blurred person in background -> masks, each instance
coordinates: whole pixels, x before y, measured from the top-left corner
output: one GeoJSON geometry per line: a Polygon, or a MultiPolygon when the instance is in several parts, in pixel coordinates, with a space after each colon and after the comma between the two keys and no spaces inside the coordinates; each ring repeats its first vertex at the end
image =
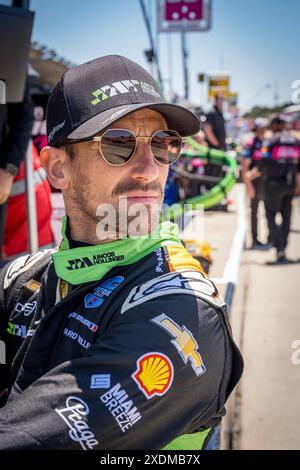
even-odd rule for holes
{"type": "Polygon", "coordinates": [[[24,99],[21,103],[0,104],[0,205],[4,204],[7,200],[11,192],[14,178],[18,174],[20,165],[26,151],[31,134],[33,122],[33,107],[30,99],[28,82],[27,82],[24,99]]]}
{"type": "MultiPolygon", "coordinates": [[[[203,129],[205,135],[205,139],[209,148],[226,151],[226,139],[225,120],[223,114],[223,108],[224,98],[222,94],[216,94],[214,98],[214,104],[213,108],[206,116],[206,121],[204,122],[203,129]]],[[[208,161],[205,167],[205,174],[209,176],[221,177],[223,173],[222,166],[213,164],[208,161]]],[[[209,189],[216,183],[206,183],[207,188],[209,189]]]]}
{"type": "MultiPolygon", "coordinates": [[[[34,119],[33,105],[30,94],[30,80],[28,77],[25,89],[23,102],[19,103],[10,103],[0,106],[0,201],[2,242],[1,243],[2,258],[6,259],[29,251],[28,245],[25,171],[24,158],[31,136],[34,119]]],[[[37,151],[32,143],[31,152],[33,165],[37,213],[38,239],[39,247],[44,247],[52,246],[54,240],[50,222],[51,215],[50,188],[37,151]]]]}
{"type": "Polygon", "coordinates": [[[251,249],[268,249],[272,246],[270,241],[266,244],[262,243],[258,238],[258,209],[260,201],[264,201],[264,186],[258,166],[262,156],[262,147],[266,129],[268,125],[268,119],[260,117],[254,121],[254,137],[249,140],[245,145],[242,154],[243,159],[241,169],[243,182],[245,183],[247,193],[250,199],[251,213],[251,228],[252,242],[251,249]]]}
{"type": "Polygon", "coordinates": [[[20,166],[25,154],[31,134],[33,122],[33,108],[29,92],[29,84],[27,80],[23,102],[19,103],[9,103],[0,105],[0,212],[1,224],[0,228],[1,234],[1,240],[0,255],[2,250],[5,226],[7,207],[6,203],[13,189],[13,182],[19,171],[20,166]]]}
{"type": "Polygon", "coordinates": [[[273,135],[268,142],[264,143],[262,151],[264,158],[261,159],[261,168],[265,189],[265,202],[268,222],[271,240],[276,248],[278,263],[284,263],[289,261],[286,257],[286,250],[290,228],[292,209],[292,200],[294,196],[300,196],[300,141],[289,132],[286,128],[286,121],[280,116],[275,116],[270,124],[273,131],[273,135]],[[281,224],[276,224],[276,214],[281,213],[281,224]]]}
{"type": "Polygon", "coordinates": [[[225,120],[223,114],[223,109],[224,97],[220,94],[216,94],[214,100],[214,105],[212,110],[207,114],[205,122],[203,128],[205,134],[205,138],[207,143],[210,148],[221,150],[226,150],[226,141],[225,120]]]}
{"type": "Polygon", "coordinates": [[[170,167],[165,187],[164,196],[164,203],[169,205],[170,206],[180,200],[179,190],[178,183],[178,177],[176,173],[170,167]]]}

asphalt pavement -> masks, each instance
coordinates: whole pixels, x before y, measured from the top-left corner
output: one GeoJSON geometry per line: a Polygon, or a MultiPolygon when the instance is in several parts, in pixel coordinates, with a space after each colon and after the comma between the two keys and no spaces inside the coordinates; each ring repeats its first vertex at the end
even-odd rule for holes
{"type": "MultiPolygon", "coordinates": [[[[222,424],[221,448],[248,449],[300,449],[300,435],[299,431],[300,413],[300,307],[299,302],[300,282],[300,198],[294,200],[293,208],[292,227],[287,252],[287,256],[295,262],[283,265],[275,264],[275,248],[265,251],[257,251],[246,248],[250,246],[249,227],[250,212],[247,198],[243,215],[247,222],[247,231],[244,249],[241,254],[230,317],[235,339],[242,351],[245,363],[245,370],[240,384],[228,402],[227,415],[222,424]]],[[[242,186],[237,185],[233,194],[233,212],[229,213],[212,212],[205,214],[205,238],[216,247],[213,253],[214,261],[211,273],[224,296],[226,285],[224,281],[224,267],[228,261],[226,257],[232,255],[232,244],[237,227],[238,215],[235,211],[234,200],[242,186]]],[[[267,240],[267,231],[263,207],[259,209],[259,231],[262,242],[267,240]]]]}

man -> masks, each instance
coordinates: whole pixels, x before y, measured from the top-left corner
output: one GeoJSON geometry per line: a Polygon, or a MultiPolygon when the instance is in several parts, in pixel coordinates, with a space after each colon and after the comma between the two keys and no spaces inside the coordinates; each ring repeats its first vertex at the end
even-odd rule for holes
{"type": "Polygon", "coordinates": [[[222,110],[223,110],[224,97],[220,94],[216,94],[214,100],[214,106],[212,111],[207,114],[203,129],[205,133],[207,144],[211,148],[222,150],[226,150],[226,139],[225,122],[222,110]]]}
{"type": "Polygon", "coordinates": [[[265,244],[258,240],[257,229],[257,216],[259,204],[260,201],[264,201],[264,187],[258,167],[260,161],[262,157],[261,149],[264,141],[265,131],[268,125],[268,120],[265,118],[257,118],[254,122],[254,126],[253,130],[254,134],[254,138],[250,139],[246,144],[243,150],[242,171],[242,177],[246,187],[247,193],[250,199],[251,211],[251,223],[252,245],[252,249],[267,249],[271,247],[271,244],[265,244]]]}
{"type": "Polygon", "coordinates": [[[44,148],[41,155],[51,184],[63,192],[67,216],[63,229],[63,241],[58,251],[34,254],[9,265],[2,273],[3,293],[1,313],[2,337],[7,345],[9,377],[6,384],[8,399],[0,414],[0,449],[158,449],[162,448],[199,449],[225,413],[223,404],[242,374],[242,359],[232,340],[225,307],[213,283],[207,279],[198,262],[185,251],[171,223],[162,223],[149,230],[154,205],[154,220],[161,202],[169,165],[180,155],[181,136],[198,132],[199,123],[196,117],[186,109],[163,102],[158,86],[150,74],[137,64],[124,57],[111,55],[96,59],[67,71],[55,88],[48,102],[47,119],[48,147],[44,148]],[[140,211],[139,230],[134,226],[137,205],[140,211]],[[131,224],[145,236],[130,236],[131,224]],[[116,224],[113,216],[105,217],[107,212],[118,215],[116,224]]]}
{"type": "MultiPolygon", "coordinates": [[[[225,120],[223,114],[223,109],[224,97],[220,94],[216,94],[214,98],[214,105],[213,109],[207,114],[206,119],[204,123],[203,129],[205,134],[206,141],[209,148],[221,150],[226,150],[226,141],[225,120]]],[[[222,166],[210,163],[208,153],[208,161],[205,167],[205,174],[209,176],[221,177],[223,173],[222,166]]],[[[206,183],[207,187],[210,188],[216,183],[206,183]]]]}
{"type": "Polygon", "coordinates": [[[31,131],[33,123],[33,106],[30,99],[29,88],[29,83],[27,82],[25,90],[24,100],[20,103],[1,104],[0,107],[0,205],[4,204],[10,195],[14,178],[18,173],[20,165],[24,157],[27,146],[31,135],[31,131]]]}
{"type": "MultiPolygon", "coordinates": [[[[19,103],[9,103],[0,105],[0,225],[1,236],[0,249],[0,256],[6,259],[28,252],[27,204],[26,197],[24,156],[30,139],[34,116],[33,111],[33,105],[30,95],[30,75],[27,80],[23,101],[19,103]]],[[[33,169],[34,169],[33,178],[35,185],[38,237],[39,247],[53,246],[53,235],[50,221],[51,213],[50,188],[38,154],[33,144],[31,148],[33,169]]]]}
{"type": "Polygon", "coordinates": [[[0,104],[0,259],[4,237],[4,233],[6,217],[6,203],[11,193],[15,176],[18,174],[21,163],[24,157],[27,146],[30,138],[33,121],[33,108],[30,100],[29,89],[29,82],[26,83],[24,100],[20,103],[0,104]]]}
{"type": "Polygon", "coordinates": [[[280,116],[276,116],[271,123],[271,127],[274,131],[274,134],[264,149],[265,158],[261,160],[263,176],[265,183],[265,202],[268,222],[271,239],[276,249],[278,263],[284,263],[288,262],[285,251],[287,246],[290,229],[290,225],[292,210],[292,200],[294,196],[300,196],[300,143],[285,127],[286,123],[280,116]],[[281,223],[277,225],[276,220],[277,213],[281,213],[281,223]]]}

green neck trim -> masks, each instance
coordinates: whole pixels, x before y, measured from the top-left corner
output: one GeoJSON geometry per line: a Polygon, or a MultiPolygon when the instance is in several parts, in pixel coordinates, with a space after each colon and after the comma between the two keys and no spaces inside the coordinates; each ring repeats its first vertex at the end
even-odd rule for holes
{"type": "Polygon", "coordinates": [[[109,271],[116,266],[125,266],[136,262],[160,247],[170,245],[181,245],[178,226],[170,222],[161,222],[151,234],[133,238],[129,237],[114,241],[98,245],[74,248],[70,249],[69,241],[66,234],[67,222],[67,218],[63,217],[62,232],[63,239],[58,252],[52,254],[55,269],[57,276],[73,285],[77,285],[88,282],[99,280],[109,271]]]}
{"type": "Polygon", "coordinates": [[[161,450],[192,450],[197,451],[201,450],[206,439],[208,435],[211,430],[211,428],[203,431],[190,434],[183,435],[175,439],[170,443],[161,450]]]}

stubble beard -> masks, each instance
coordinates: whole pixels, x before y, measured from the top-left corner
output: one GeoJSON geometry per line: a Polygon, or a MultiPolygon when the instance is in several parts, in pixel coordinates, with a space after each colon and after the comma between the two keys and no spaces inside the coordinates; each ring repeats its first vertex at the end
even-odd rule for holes
{"type": "Polygon", "coordinates": [[[74,181],[71,199],[72,210],[74,220],[73,223],[83,224],[85,234],[87,239],[96,239],[95,243],[102,243],[127,237],[135,237],[147,235],[155,230],[158,224],[163,200],[163,189],[159,182],[154,182],[147,185],[138,184],[134,188],[128,183],[121,183],[115,187],[106,202],[100,202],[97,206],[97,202],[101,195],[93,187],[92,182],[84,172],[77,172],[74,181]],[[127,198],[126,193],[134,189],[153,191],[158,195],[156,203],[127,203],[127,198]]]}

